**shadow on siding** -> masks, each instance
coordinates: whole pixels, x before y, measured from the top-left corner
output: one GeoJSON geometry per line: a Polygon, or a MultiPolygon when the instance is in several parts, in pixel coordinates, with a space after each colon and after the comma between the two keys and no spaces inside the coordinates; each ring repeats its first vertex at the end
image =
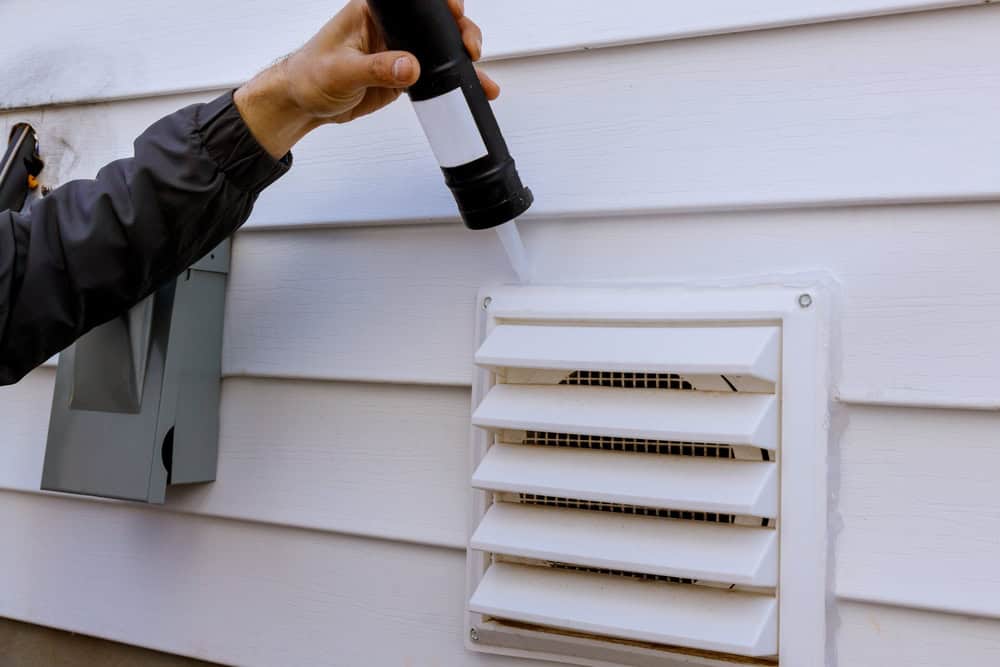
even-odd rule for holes
{"type": "Polygon", "coordinates": [[[0,618],[0,667],[122,667],[138,665],[145,667],[212,667],[214,664],[80,635],[0,618]]]}

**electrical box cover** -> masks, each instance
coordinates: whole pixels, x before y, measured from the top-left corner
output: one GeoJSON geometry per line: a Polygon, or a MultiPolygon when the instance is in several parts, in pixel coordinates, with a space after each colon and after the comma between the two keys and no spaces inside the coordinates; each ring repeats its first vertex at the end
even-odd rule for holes
{"type": "Polygon", "coordinates": [[[121,317],[91,331],[60,355],[41,484],[41,489],[153,503],[164,503],[167,485],[214,481],[217,462],[224,301],[229,259],[228,240],[196,264],[121,317]]]}

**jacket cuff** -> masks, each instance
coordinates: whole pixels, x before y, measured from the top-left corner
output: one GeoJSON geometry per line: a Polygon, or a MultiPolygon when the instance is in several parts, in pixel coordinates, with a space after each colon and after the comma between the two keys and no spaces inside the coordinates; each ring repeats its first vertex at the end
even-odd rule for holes
{"type": "Polygon", "coordinates": [[[292,165],[292,156],[290,152],[279,160],[274,159],[255,139],[239,112],[233,100],[233,90],[198,108],[196,118],[196,126],[208,154],[232,183],[248,193],[257,194],[286,173],[292,165]]]}

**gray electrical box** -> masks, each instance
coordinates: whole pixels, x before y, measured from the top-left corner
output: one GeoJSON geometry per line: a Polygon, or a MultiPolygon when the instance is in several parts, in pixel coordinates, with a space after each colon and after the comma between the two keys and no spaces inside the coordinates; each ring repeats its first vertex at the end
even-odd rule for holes
{"type": "Polygon", "coordinates": [[[226,281],[229,265],[228,241],[120,318],[92,330],[60,355],[41,485],[47,490],[163,504],[167,485],[214,481],[216,476],[221,382],[221,355],[226,281]]]}

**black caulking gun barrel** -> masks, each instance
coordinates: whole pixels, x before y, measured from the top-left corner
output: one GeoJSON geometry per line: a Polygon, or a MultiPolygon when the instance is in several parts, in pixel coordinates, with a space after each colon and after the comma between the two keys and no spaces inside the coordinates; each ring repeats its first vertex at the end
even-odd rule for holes
{"type": "MultiPolygon", "coordinates": [[[[367,0],[373,15],[384,32],[389,49],[410,51],[421,64],[421,77],[408,91],[411,101],[455,199],[466,226],[473,230],[493,228],[513,220],[529,208],[533,200],[532,192],[522,184],[498,124],[462,40],[460,31],[445,0],[367,0]]],[[[507,231],[516,237],[516,229],[509,225],[507,231]]]]}

